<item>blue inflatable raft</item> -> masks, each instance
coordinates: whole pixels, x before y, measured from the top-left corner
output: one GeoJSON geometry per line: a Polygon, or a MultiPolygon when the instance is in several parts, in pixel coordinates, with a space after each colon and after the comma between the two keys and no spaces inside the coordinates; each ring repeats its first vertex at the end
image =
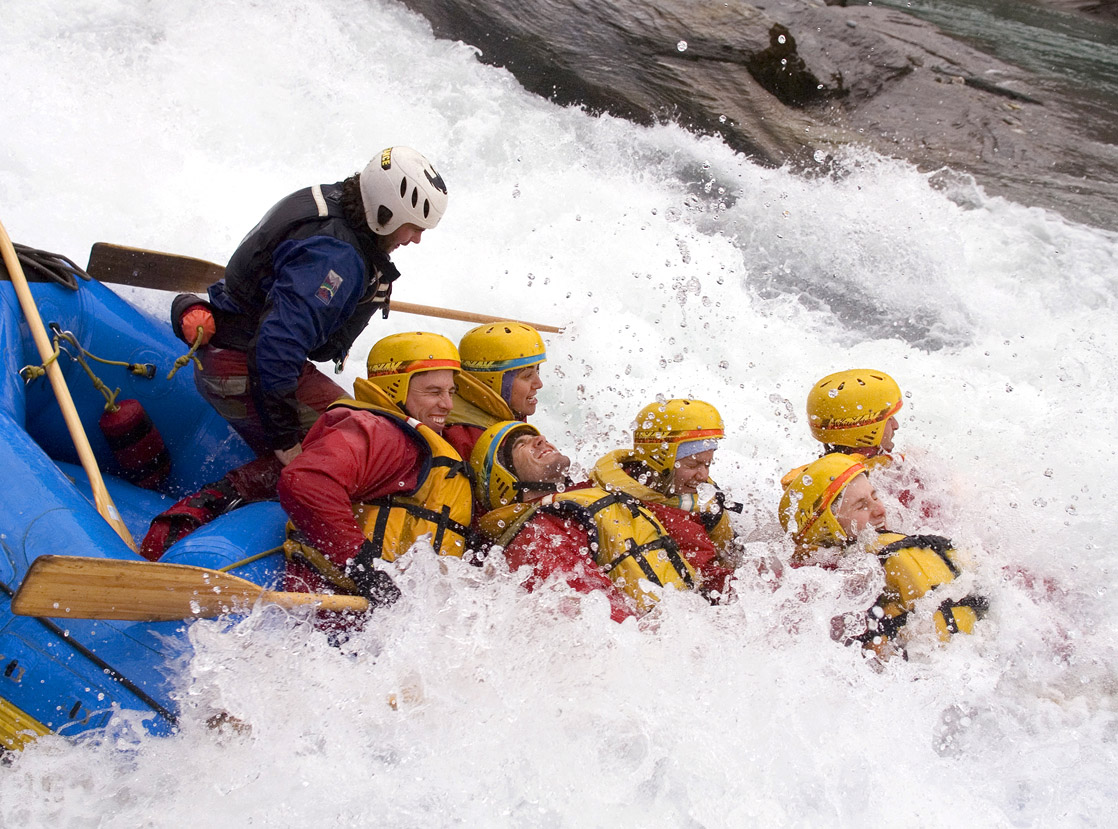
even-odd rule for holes
{"type": "MultiPolygon", "coordinates": [[[[184,622],[153,623],[20,617],[11,613],[11,600],[32,560],[48,554],[141,560],[95,509],[90,488],[47,377],[25,381],[19,370],[42,364],[6,269],[0,266],[0,432],[0,644],[0,745],[11,750],[46,732],[69,736],[106,726],[116,709],[141,711],[146,729],[158,735],[174,732],[176,720],[171,663],[188,649],[184,622]]],[[[80,348],[108,360],[154,366],[150,379],[120,366],[95,363],[97,375],[109,389],[121,389],[117,398],[139,400],[163,438],[171,458],[170,474],[157,492],[129,485],[97,425],[107,400],[67,348],[58,359],[110,495],[135,540],[143,537],[152,518],[178,499],[253,457],[241,440],[195,391],[190,367],[167,379],[175,360],[187,350],[166,324],[143,314],[97,280],[77,282],[77,291],[24,269],[41,316],[47,328],[70,333],[80,348]]],[[[221,569],[282,545],[285,516],[277,503],[259,503],[225,515],[174,545],[160,561],[221,569]]],[[[275,553],[230,571],[259,584],[271,586],[283,569],[283,554],[275,553]]]]}

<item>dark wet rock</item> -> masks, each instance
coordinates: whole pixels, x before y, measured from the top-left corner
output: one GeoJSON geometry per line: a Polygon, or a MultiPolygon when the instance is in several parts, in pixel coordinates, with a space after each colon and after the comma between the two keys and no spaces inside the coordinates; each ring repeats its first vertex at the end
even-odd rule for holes
{"type": "Polygon", "coordinates": [[[436,35],[477,46],[483,61],[507,68],[526,89],[565,105],[575,104],[645,124],[669,118],[697,131],[721,135],[731,146],[765,164],[813,167],[819,157],[854,142],[932,170],[947,167],[971,175],[991,193],[1057,210],[1072,219],[1118,229],[1118,124],[1113,115],[1092,116],[1030,74],[970,48],[909,15],[882,7],[829,5],[821,0],[759,0],[752,5],[737,0],[402,0],[429,20],[436,35]]]}
{"type": "Polygon", "coordinates": [[[1118,21],[1118,0],[1038,0],[1044,5],[1063,10],[1087,14],[1105,19],[1118,21]]]}

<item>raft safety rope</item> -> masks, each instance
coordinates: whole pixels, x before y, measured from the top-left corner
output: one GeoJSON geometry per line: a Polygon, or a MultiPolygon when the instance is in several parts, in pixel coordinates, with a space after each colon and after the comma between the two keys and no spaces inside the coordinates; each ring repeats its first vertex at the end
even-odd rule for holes
{"type": "MultiPolygon", "coordinates": [[[[86,281],[91,279],[90,275],[67,257],[27,246],[13,243],[17,258],[26,272],[34,274],[46,280],[63,286],[75,291],[78,289],[77,276],[86,281]]],[[[6,271],[0,263],[0,268],[6,275],[6,271]]]]}
{"type": "Polygon", "coordinates": [[[203,339],[205,335],[205,329],[200,325],[196,329],[197,333],[193,344],[190,348],[187,353],[177,358],[167,376],[167,381],[172,379],[178,370],[193,360],[197,369],[202,370],[202,364],[195,355],[198,349],[204,345],[203,339]]]}
{"type": "Polygon", "coordinates": [[[89,358],[102,364],[125,367],[132,374],[149,379],[153,379],[156,371],[155,365],[150,363],[132,363],[101,358],[81,346],[72,332],[61,330],[57,323],[52,322],[49,326],[53,333],[54,352],[51,358],[41,365],[29,365],[19,370],[22,378],[28,383],[45,375],[49,365],[57,360],[62,352],[80,364],[92,381],[94,386],[106,399],[106,411],[114,412],[120,409],[115,400],[121,388],[111,391],[91,369],[85,358],[89,358]],[[62,343],[69,343],[78,353],[73,353],[62,343]]]}
{"type": "Polygon", "coordinates": [[[286,542],[285,543],[273,548],[245,558],[220,568],[218,568],[220,572],[230,572],[240,567],[248,565],[277,553],[285,552],[286,542]]]}

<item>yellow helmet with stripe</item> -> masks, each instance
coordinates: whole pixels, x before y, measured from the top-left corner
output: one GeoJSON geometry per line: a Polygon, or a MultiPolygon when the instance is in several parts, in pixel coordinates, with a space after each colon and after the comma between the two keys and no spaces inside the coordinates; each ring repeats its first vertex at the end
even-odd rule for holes
{"type": "Polygon", "coordinates": [[[827,546],[840,545],[848,539],[833,512],[833,505],[844,488],[858,475],[867,471],[860,456],[837,453],[831,453],[785,476],[790,481],[781,498],[779,509],[779,519],[786,532],[792,533],[795,543],[805,546],[827,546]]]}
{"type": "Polygon", "coordinates": [[[634,456],[657,473],[668,473],[674,468],[680,445],[694,441],[711,441],[709,448],[717,446],[714,442],[724,437],[723,419],[713,405],[699,400],[683,399],[670,399],[646,405],[637,415],[634,433],[634,456]]]}
{"type": "Polygon", "coordinates": [[[469,461],[475,475],[477,500],[488,509],[495,509],[516,502],[518,493],[516,485],[518,481],[508,450],[512,447],[511,439],[522,434],[541,435],[540,430],[522,421],[502,421],[491,426],[480,436],[471,453],[469,461]]]}
{"type": "Polygon", "coordinates": [[[461,367],[458,351],[453,342],[441,335],[428,332],[409,332],[390,335],[376,342],[370,350],[367,362],[368,380],[383,391],[402,409],[407,396],[409,380],[412,375],[421,372],[448,369],[458,372],[461,367]]]}
{"type": "Polygon", "coordinates": [[[897,383],[885,372],[867,369],[854,369],[831,374],[816,383],[809,393],[807,403],[808,420],[813,437],[826,445],[857,448],[880,447],[886,424],[902,407],[901,392],[897,383]]]}
{"type": "Polygon", "coordinates": [[[545,361],[547,357],[543,339],[536,328],[513,320],[479,325],[467,332],[462,338],[459,344],[463,370],[468,372],[507,402],[512,379],[519,370],[545,361]]]}

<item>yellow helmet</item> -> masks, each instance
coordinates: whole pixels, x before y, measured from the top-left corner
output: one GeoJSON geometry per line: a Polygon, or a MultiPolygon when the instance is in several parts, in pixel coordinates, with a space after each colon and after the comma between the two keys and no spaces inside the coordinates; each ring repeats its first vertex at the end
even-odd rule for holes
{"type": "Polygon", "coordinates": [[[537,428],[521,421],[502,421],[491,426],[480,436],[471,453],[469,461],[475,476],[477,500],[488,509],[494,509],[516,502],[518,493],[516,486],[518,480],[510,460],[502,451],[509,439],[519,434],[541,435],[537,428]]]}
{"type": "Polygon", "coordinates": [[[536,329],[523,323],[511,321],[482,324],[468,331],[462,338],[459,345],[463,368],[507,402],[512,379],[516,374],[507,374],[546,361],[546,350],[541,336],[536,329]]]}
{"type": "Polygon", "coordinates": [[[390,335],[376,342],[370,350],[367,361],[368,380],[384,391],[392,401],[402,408],[407,396],[409,380],[414,373],[444,369],[459,371],[461,367],[458,351],[454,343],[442,335],[426,332],[409,332],[390,335]]]}
{"type": "Polygon", "coordinates": [[[634,436],[634,455],[647,466],[658,473],[669,472],[674,468],[678,451],[682,444],[697,440],[714,441],[724,438],[723,420],[713,405],[699,400],[672,399],[646,405],[637,415],[634,436]]]}
{"type": "Polygon", "coordinates": [[[808,420],[813,437],[826,445],[859,448],[876,447],[880,445],[886,424],[902,407],[901,392],[896,382],[884,372],[866,369],[856,369],[834,373],[817,382],[809,393],[807,403],[808,420]]]}
{"type": "Polygon", "coordinates": [[[844,543],[848,539],[832,510],[834,502],[845,487],[858,475],[867,471],[859,456],[839,453],[831,453],[789,474],[790,481],[781,498],[779,509],[779,519],[786,532],[792,532],[794,541],[800,545],[832,546],[844,543]]]}

